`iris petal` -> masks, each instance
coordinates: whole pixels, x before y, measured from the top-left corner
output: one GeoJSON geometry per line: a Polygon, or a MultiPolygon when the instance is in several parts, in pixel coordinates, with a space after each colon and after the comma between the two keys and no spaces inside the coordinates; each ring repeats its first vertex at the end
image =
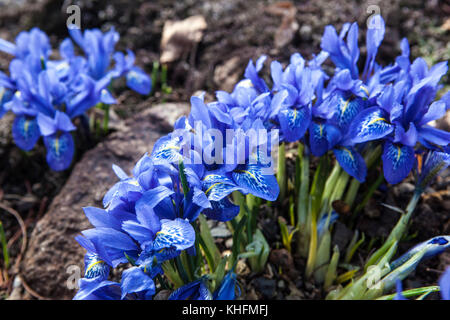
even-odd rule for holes
{"type": "Polygon", "coordinates": [[[154,241],[154,249],[159,250],[165,248],[175,247],[178,250],[184,250],[190,247],[194,244],[195,240],[195,232],[193,228],[190,223],[186,220],[181,219],[177,218],[176,220],[162,220],[161,230],[158,232],[156,237],[154,241]]]}
{"type": "Polygon", "coordinates": [[[50,136],[44,138],[44,142],[47,150],[47,161],[49,165],[52,170],[59,171],[67,169],[71,164],[74,153],[74,144],[73,139],[71,133],[65,132],[59,135],[57,134],[50,136]]]}
{"type": "Polygon", "coordinates": [[[439,280],[439,284],[442,298],[444,300],[450,300],[450,267],[447,267],[446,271],[445,272],[439,280]]]}
{"type": "Polygon", "coordinates": [[[335,126],[325,123],[311,122],[309,140],[312,154],[319,157],[326,153],[329,150],[338,142],[341,137],[339,130],[335,126]]]}
{"type": "Polygon", "coordinates": [[[119,284],[115,282],[109,281],[98,281],[95,279],[80,279],[79,285],[80,289],[76,295],[74,296],[73,300],[115,300],[119,299],[120,295],[120,291],[119,284]]]}
{"type": "Polygon", "coordinates": [[[358,97],[350,99],[346,98],[342,95],[340,95],[338,100],[337,98],[338,103],[336,107],[336,111],[333,116],[332,121],[344,132],[348,130],[348,128],[353,120],[364,108],[366,103],[363,99],[358,97]]]}
{"type": "Polygon", "coordinates": [[[156,142],[152,152],[152,158],[155,160],[166,160],[170,162],[174,162],[178,161],[181,157],[180,151],[181,149],[179,145],[179,139],[171,139],[170,135],[161,138],[156,142]]]}
{"type": "Polygon", "coordinates": [[[153,240],[154,234],[153,232],[139,223],[133,220],[129,220],[122,223],[122,229],[129,234],[129,236],[141,244],[148,242],[153,240]]]}
{"type": "Polygon", "coordinates": [[[413,166],[414,162],[414,150],[412,147],[399,144],[395,144],[390,142],[385,142],[382,156],[383,166],[384,175],[387,181],[392,184],[396,184],[400,182],[407,177],[413,166]]]}
{"type": "Polygon", "coordinates": [[[203,213],[210,219],[216,220],[224,222],[231,220],[239,214],[240,208],[239,206],[235,205],[227,198],[223,198],[222,200],[218,201],[211,201],[212,208],[204,210],[203,213]]]}
{"type": "Polygon", "coordinates": [[[212,295],[204,283],[204,279],[200,279],[189,283],[181,287],[176,290],[169,296],[168,300],[212,300],[212,295]]]}
{"type": "Polygon", "coordinates": [[[232,180],[223,176],[214,174],[208,174],[203,180],[203,188],[205,191],[205,193],[210,201],[219,201],[234,191],[240,189],[232,180]]]}
{"type": "Polygon", "coordinates": [[[351,147],[338,147],[333,150],[337,160],[342,168],[350,175],[357,179],[359,182],[364,182],[367,172],[367,168],[364,160],[360,154],[351,147]]]}
{"type": "Polygon", "coordinates": [[[18,147],[26,151],[28,151],[32,149],[41,135],[37,122],[36,118],[30,118],[24,115],[18,115],[14,120],[12,127],[12,133],[14,141],[18,147]]]}
{"type": "Polygon", "coordinates": [[[281,111],[278,116],[283,135],[285,140],[289,142],[293,142],[297,141],[302,138],[308,128],[311,118],[311,113],[309,107],[303,107],[298,109],[296,108],[288,108],[281,111]]]}
{"type": "Polygon", "coordinates": [[[92,279],[102,280],[106,280],[107,279],[109,274],[110,268],[107,264],[96,255],[94,254],[87,253],[85,256],[85,278],[92,279]]]}
{"type": "Polygon", "coordinates": [[[237,278],[236,274],[232,271],[230,271],[224,278],[219,289],[214,293],[214,300],[235,300],[235,292],[237,280],[237,278]]]}
{"type": "Polygon", "coordinates": [[[364,110],[360,113],[357,116],[352,122],[350,126],[350,134],[352,137],[352,142],[356,143],[360,143],[381,138],[389,134],[394,130],[394,126],[387,122],[386,118],[383,113],[381,109],[377,107],[373,107],[364,110]]]}
{"type": "Polygon", "coordinates": [[[419,134],[422,138],[434,144],[442,146],[448,145],[450,142],[450,132],[445,131],[429,126],[424,126],[420,128],[418,128],[419,134]]]}
{"type": "Polygon", "coordinates": [[[273,201],[277,199],[279,192],[279,187],[276,179],[274,175],[265,173],[267,169],[257,164],[248,164],[246,165],[240,165],[233,171],[232,176],[237,185],[242,188],[244,192],[247,192],[264,199],[269,201],[273,201]]]}
{"type": "Polygon", "coordinates": [[[150,77],[146,74],[139,68],[138,67],[134,67],[127,75],[126,77],[127,81],[127,86],[133,90],[143,95],[146,95],[150,93],[152,85],[150,77]]]}
{"type": "Polygon", "coordinates": [[[124,271],[122,275],[121,287],[122,291],[122,298],[123,300],[128,293],[135,293],[145,291],[147,295],[148,293],[152,295],[155,293],[155,285],[153,279],[146,274],[138,267],[133,267],[124,271]]]}

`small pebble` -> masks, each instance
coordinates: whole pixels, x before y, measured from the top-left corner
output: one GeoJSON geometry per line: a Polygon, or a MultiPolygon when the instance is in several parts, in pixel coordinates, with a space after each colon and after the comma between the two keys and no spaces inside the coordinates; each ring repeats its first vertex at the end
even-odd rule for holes
{"type": "Polygon", "coordinates": [[[229,249],[232,248],[233,242],[233,238],[230,238],[226,240],[225,243],[225,247],[229,249]]]}

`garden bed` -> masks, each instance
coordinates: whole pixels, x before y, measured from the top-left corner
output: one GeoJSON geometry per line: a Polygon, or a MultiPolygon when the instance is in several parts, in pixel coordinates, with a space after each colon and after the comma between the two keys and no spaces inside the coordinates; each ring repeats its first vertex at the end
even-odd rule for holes
{"type": "MultiPolygon", "coordinates": [[[[192,94],[200,90],[207,92],[207,101],[218,90],[230,91],[242,75],[249,60],[266,53],[270,59],[286,63],[292,53],[297,52],[308,58],[319,48],[324,25],[332,24],[339,28],[345,21],[356,21],[362,27],[369,15],[359,1],[307,1],[294,5],[287,3],[280,6],[271,1],[242,0],[220,1],[171,1],[161,0],[149,2],[116,0],[112,1],[75,1],[81,7],[83,28],[99,27],[106,30],[113,25],[122,36],[117,48],[123,50],[130,47],[137,55],[137,64],[150,73],[161,52],[160,45],[164,24],[167,20],[181,20],[193,15],[204,15],[208,25],[199,44],[186,50],[180,59],[168,64],[167,84],[171,87],[170,91],[157,90],[148,98],[126,91],[120,84],[114,88],[120,104],[112,106],[111,135],[126,123],[131,127],[134,116],[161,102],[187,102],[192,94]],[[295,21],[287,27],[282,23],[285,10],[295,10],[295,21]]],[[[30,153],[26,154],[13,145],[9,132],[11,118],[4,117],[0,122],[0,200],[19,213],[25,223],[29,238],[39,220],[46,215],[50,205],[70,178],[72,170],[87,152],[108,139],[107,135],[93,138],[80,131],[78,148],[71,169],[61,172],[52,172],[45,163],[45,151],[42,143],[30,153]]],[[[253,275],[244,264],[238,265],[238,279],[242,286],[242,299],[319,299],[325,297],[325,293],[304,278],[305,261],[283,248],[277,222],[279,216],[288,219],[288,205],[281,203],[275,207],[264,207],[258,218],[258,225],[271,247],[269,262],[263,273],[253,275]]],[[[403,1],[396,0],[380,8],[385,19],[388,31],[378,56],[381,63],[391,61],[401,52],[397,46],[401,38],[407,36],[410,41],[412,57],[423,56],[430,62],[449,60],[450,29],[449,24],[450,5],[444,1],[437,1],[427,4],[415,0],[403,1]]],[[[375,192],[374,196],[354,220],[356,228],[365,235],[367,240],[352,259],[353,264],[362,266],[371,249],[378,247],[397,221],[399,214],[380,205],[382,203],[404,208],[412,194],[413,184],[411,178],[394,187],[388,186],[375,192]],[[373,239],[372,246],[367,245],[373,239]]],[[[403,253],[412,245],[436,235],[450,233],[450,173],[448,169],[426,191],[417,207],[409,233],[411,240],[400,243],[399,252],[403,253]]],[[[46,0],[30,7],[25,0],[23,5],[10,5],[0,13],[0,37],[11,40],[19,31],[37,26],[51,36],[52,44],[56,44],[66,37],[65,15],[59,1],[46,0]]],[[[405,289],[434,284],[450,260],[450,255],[445,253],[420,265],[414,274],[405,281],[405,289]]],[[[20,251],[20,228],[13,215],[1,215],[7,239],[11,239],[10,253],[14,265],[15,259],[22,259],[20,251]]],[[[346,225],[350,218],[343,209],[333,235],[333,245],[348,243],[353,235],[346,225]]],[[[21,268],[12,268],[9,280],[0,290],[0,295],[6,296],[12,293],[14,276],[21,268]]],[[[217,243],[225,250],[229,249],[229,236],[216,238],[217,243]]],[[[0,54],[0,68],[6,71],[9,61],[8,55],[0,54]]],[[[33,286],[32,290],[45,296],[55,298],[48,290],[33,286]]],[[[288,166],[288,176],[296,170],[292,158],[288,166]]],[[[129,168],[139,157],[124,160],[129,168]]],[[[443,82],[448,89],[450,79],[447,75],[443,82]]],[[[450,124],[443,122],[438,125],[447,130],[450,124]]],[[[24,298],[34,298],[24,289],[24,298]]],[[[287,151],[294,155],[296,145],[287,151]]],[[[83,216],[81,208],[75,208],[83,216]]]]}

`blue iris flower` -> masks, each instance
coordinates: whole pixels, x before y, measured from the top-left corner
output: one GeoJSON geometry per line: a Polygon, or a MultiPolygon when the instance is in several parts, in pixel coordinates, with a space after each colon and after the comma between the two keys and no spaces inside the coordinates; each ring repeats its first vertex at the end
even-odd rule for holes
{"type": "Polygon", "coordinates": [[[70,131],[77,129],[72,123],[70,119],[64,112],[56,111],[54,118],[49,117],[42,114],[38,115],[37,120],[41,134],[44,136],[44,141],[47,151],[47,161],[49,165],[53,170],[58,171],[64,170],[69,167],[73,157],[74,151],[74,142],[70,131]]]}
{"type": "Polygon", "coordinates": [[[250,60],[245,70],[244,77],[249,80],[250,80],[254,87],[257,91],[259,93],[269,92],[269,89],[266,83],[258,74],[259,72],[262,68],[266,59],[268,58],[264,55],[257,59],[255,65],[252,60],[250,60]]]}
{"type": "Polygon", "coordinates": [[[141,94],[146,95],[150,93],[152,85],[150,77],[140,68],[134,65],[135,59],[134,53],[128,49],[126,57],[122,52],[116,52],[114,55],[115,63],[115,72],[117,72],[116,77],[126,76],[127,86],[133,90],[141,94]]]}
{"type": "Polygon", "coordinates": [[[446,152],[441,152],[432,150],[427,152],[423,158],[421,166],[418,164],[418,175],[416,183],[416,187],[420,190],[424,190],[432,181],[435,177],[449,166],[450,166],[450,154],[446,152]]]}
{"type": "MultiPolygon", "coordinates": [[[[442,276],[440,277],[439,282],[440,291],[441,299],[444,300],[450,300],[450,267],[447,267],[442,276]]],[[[393,300],[407,300],[402,293],[402,287],[401,280],[397,280],[396,289],[396,295],[393,300]]]]}
{"type": "Polygon", "coordinates": [[[280,123],[280,127],[285,141],[291,142],[300,140],[306,132],[309,126],[311,119],[311,113],[312,101],[315,97],[314,94],[315,88],[312,79],[312,71],[308,68],[302,68],[300,64],[296,69],[295,86],[287,83],[280,86],[287,91],[288,95],[283,104],[285,107],[280,110],[278,114],[278,119],[280,123]]]}
{"type": "MultiPolygon", "coordinates": [[[[421,261],[439,254],[450,247],[450,236],[439,236],[419,244],[390,264],[391,269],[395,270],[384,279],[385,285],[391,285],[392,280],[395,276],[396,286],[396,294],[393,300],[407,300],[402,293],[403,290],[401,281],[413,270],[414,270],[421,261]],[[418,258],[414,258],[415,254],[420,256],[418,258]],[[403,269],[402,265],[407,265],[407,267],[403,269]],[[401,270],[399,272],[395,269],[401,270]]],[[[439,280],[439,284],[442,300],[450,300],[450,268],[447,268],[446,270],[439,280]]]]}
{"type": "MultiPolygon", "coordinates": [[[[121,231],[116,229],[119,216],[117,214],[111,218],[109,213],[96,210],[92,208],[85,210],[90,222],[97,228],[84,231],[82,236],[77,237],[78,242],[89,252],[93,253],[104,263],[111,267],[115,267],[132,259],[133,266],[123,272],[120,286],[122,300],[129,294],[142,294],[149,299],[155,292],[154,277],[162,272],[161,263],[177,256],[184,250],[193,246],[195,239],[195,232],[188,221],[181,219],[169,220],[165,219],[159,220],[156,213],[152,211],[143,213],[142,209],[148,209],[148,205],[140,203],[135,207],[144,207],[138,209],[133,219],[122,221],[121,231]]],[[[85,278],[89,278],[89,264],[87,264],[85,278]]],[[[122,218],[127,217],[123,214],[122,218]]]]}
{"type": "MultiPolygon", "coordinates": [[[[83,35],[78,28],[69,29],[72,38],[83,50],[87,57],[87,61],[88,73],[93,79],[98,81],[106,76],[110,76],[115,78],[125,76],[127,81],[127,85],[133,90],[141,94],[149,94],[151,90],[151,80],[149,76],[144,73],[142,69],[134,65],[135,59],[134,53],[128,49],[126,57],[122,52],[115,52],[115,46],[120,37],[113,27],[108,32],[104,33],[97,29],[86,30],[83,35]],[[110,70],[110,65],[113,57],[115,61],[115,67],[110,70]]],[[[68,41],[64,44],[63,51],[69,57],[73,56],[72,42],[68,41]]]]}
{"type": "Polygon", "coordinates": [[[24,60],[30,55],[38,57],[38,60],[42,58],[47,59],[51,52],[51,48],[49,39],[44,32],[37,28],[33,28],[28,32],[24,31],[19,33],[19,34],[16,38],[14,43],[9,42],[3,39],[0,39],[0,51],[2,51],[12,55],[20,59],[24,60]]]}
{"type": "MultiPolygon", "coordinates": [[[[240,125],[235,124],[222,108],[228,108],[225,104],[212,104],[206,105],[201,97],[192,97],[191,101],[192,107],[189,117],[177,122],[177,132],[162,138],[156,143],[151,157],[177,163],[184,157],[188,158],[190,163],[194,163],[195,157],[202,156],[206,160],[202,166],[186,164],[187,174],[197,191],[197,198],[201,206],[207,209],[204,213],[215,217],[223,221],[228,220],[238,214],[238,207],[231,204],[227,197],[232,192],[238,190],[246,194],[250,193],[265,199],[273,201],[277,198],[279,189],[274,176],[265,172],[264,168],[268,167],[270,163],[262,161],[257,154],[257,149],[250,151],[248,145],[258,146],[258,141],[254,141],[247,133],[251,129],[265,129],[261,119],[252,122],[249,118],[240,125]],[[226,136],[226,129],[236,129],[236,134],[232,138],[231,144],[227,144],[223,150],[214,150],[214,137],[209,134],[207,130],[212,128],[219,130],[222,136],[226,136]],[[186,151],[183,146],[185,142],[197,141],[197,145],[202,146],[201,155],[194,149],[186,151]],[[211,206],[215,210],[210,210],[211,206]]],[[[195,148],[195,143],[190,147],[195,148]]]]}
{"type": "Polygon", "coordinates": [[[212,295],[205,283],[206,281],[203,277],[197,280],[189,283],[177,289],[169,296],[168,300],[212,300],[212,295]]]}
{"type": "Polygon", "coordinates": [[[234,271],[230,271],[225,275],[219,288],[212,294],[208,288],[207,283],[207,278],[203,277],[187,284],[177,289],[169,296],[168,300],[235,300],[235,296],[236,284],[237,280],[234,271]]]}
{"type": "Polygon", "coordinates": [[[421,243],[415,246],[397,259],[390,263],[389,268],[392,271],[381,280],[385,290],[388,290],[396,284],[398,285],[398,281],[407,277],[411,272],[415,270],[419,263],[426,259],[433,257],[441,253],[450,248],[450,236],[437,236],[421,243]]]}
{"type": "Polygon", "coordinates": [[[357,66],[357,62],[359,58],[358,35],[358,27],[356,23],[351,24],[345,22],[339,35],[337,33],[333,26],[326,26],[321,43],[321,49],[329,53],[331,59],[337,67],[340,70],[346,69],[350,71],[352,78],[358,78],[359,75],[357,66]],[[347,40],[344,40],[345,36],[347,40]]]}
{"type": "MultiPolygon", "coordinates": [[[[360,53],[358,45],[358,27],[356,23],[345,23],[339,35],[333,26],[326,26],[324,34],[322,38],[321,45],[322,50],[328,52],[331,59],[336,66],[338,72],[342,70],[348,70],[351,77],[355,80],[359,78],[359,73],[357,65],[360,53]]],[[[383,18],[379,15],[375,15],[371,19],[366,38],[367,55],[362,77],[364,81],[367,81],[369,76],[375,68],[375,58],[379,47],[384,37],[385,29],[385,24],[383,18]]]]}
{"type": "Polygon", "coordinates": [[[95,254],[87,252],[84,259],[85,271],[84,278],[79,280],[79,290],[73,299],[76,300],[102,300],[112,296],[120,297],[120,291],[117,283],[107,280],[110,270],[109,266],[95,254]]]}
{"type": "Polygon", "coordinates": [[[0,50],[14,56],[9,67],[9,76],[0,71],[0,117],[9,110],[15,114],[12,130],[14,141],[22,150],[30,151],[42,135],[47,149],[47,161],[53,170],[63,170],[69,168],[74,152],[74,142],[69,132],[75,130],[71,121],[99,103],[112,104],[117,103],[107,88],[115,77],[126,77],[130,88],[142,94],[149,94],[151,87],[151,82],[148,76],[134,64],[134,54],[130,51],[121,61],[121,54],[113,50],[120,36],[112,29],[104,34],[99,29],[87,30],[83,34],[77,29],[70,28],[70,33],[75,42],[84,50],[85,56],[76,56],[72,41],[66,38],[59,47],[61,60],[50,60],[51,48],[47,35],[36,27],[27,32],[21,32],[13,43],[0,39],[0,50]],[[116,58],[116,66],[111,69],[112,58],[116,58]]]}
{"type": "Polygon", "coordinates": [[[312,153],[317,156],[321,156],[329,150],[333,150],[337,160],[344,170],[361,182],[365,180],[367,168],[364,161],[358,150],[356,143],[352,140],[348,130],[355,117],[369,107],[372,96],[369,90],[378,88],[379,82],[379,76],[375,77],[373,73],[378,67],[375,62],[375,57],[384,35],[385,30],[383,18],[378,15],[372,18],[373,25],[368,30],[366,39],[367,53],[366,61],[361,80],[357,64],[360,53],[358,45],[358,27],[356,23],[350,24],[344,24],[339,36],[333,26],[326,26],[321,45],[322,50],[327,53],[336,66],[336,73],[329,82],[326,88],[322,90],[322,86],[318,86],[319,97],[317,107],[313,109],[316,114],[310,125],[310,130],[309,140],[312,153]]]}
{"type": "Polygon", "coordinates": [[[113,27],[107,32],[103,33],[98,29],[85,30],[84,34],[82,34],[79,28],[69,28],[69,32],[72,38],[76,43],[85,53],[87,57],[87,61],[89,72],[89,74],[93,79],[98,80],[104,77],[108,71],[114,51],[115,46],[119,39],[119,35],[113,27]]]}
{"type": "MultiPolygon", "coordinates": [[[[83,297],[112,296],[123,299],[150,299],[155,292],[154,277],[164,272],[161,265],[164,261],[175,258],[183,251],[194,254],[195,233],[191,225],[200,214],[221,221],[227,221],[239,214],[239,207],[230,201],[230,194],[235,191],[273,201],[278,197],[279,187],[271,169],[271,158],[262,151],[271,152],[272,135],[260,140],[253,131],[279,129],[283,141],[291,142],[300,140],[309,144],[312,155],[321,156],[332,150],[341,167],[360,182],[365,180],[367,168],[361,153],[368,141],[376,140],[384,142],[383,164],[386,178],[391,182],[405,176],[412,166],[416,141],[437,153],[427,156],[419,173],[418,186],[423,188],[429,181],[428,177],[447,164],[447,134],[425,125],[430,121],[438,118],[449,108],[450,94],[445,94],[439,102],[431,103],[439,87],[438,82],[446,70],[446,65],[439,64],[429,70],[421,59],[409,63],[409,46],[403,41],[401,54],[394,65],[382,68],[375,61],[377,50],[384,36],[384,20],[376,15],[366,37],[367,57],[361,77],[357,66],[359,51],[357,40],[357,24],[345,24],[339,36],[333,27],[327,27],[322,42],[323,51],[307,62],[298,54],[294,54],[286,67],[275,61],[271,63],[272,88],[259,74],[266,59],[265,55],[247,66],[244,79],[237,84],[231,93],[216,91],[217,101],[206,103],[203,95],[191,97],[191,113],[175,121],[174,131],[156,141],[151,155],[144,155],[135,166],[130,177],[116,165],[112,168],[120,180],[106,194],[103,200],[104,208],[85,208],[85,213],[94,228],[86,231],[77,240],[102,266],[115,267],[126,262],[133,266],[125,270],[120,283],[111,283],[105,278],[88,278],[97,269],[87,267],[83,297]],[[330,79],[320,66],[329,57],[336,64],[336,71],[330,79]],[[227,137],[226,145],[220,145],[220,138],[227,137]]],[[[76,59],[70,39],[60,46],[61,55],[71,64],[79,66],[87,74],[75,75],[62,62],[50,67],[60,70],[51,77],[49,94],[24,91],[24,95],[37,101],[41,115],[36,115],[43,135],[47,137],[57,132],[67,134],[70,129],[67,120],[81,114],[94,103],[114,100],[106,88],[111,80],[125,75],[129,87],[144,94],[151,90],[151,80],[134,65],[134,54],[114,52],[114,31],[104,34],[97,32],[72,32],[72,37],[84,50],[89,59],[76,59]],[[47,105],[55,105],[56,101],[64,106],[65,118],[55,111],[49,112],[47,105]],[[112,56],[116,62],[113,69],[108,66],[112,56]],[[66,89],[74,95],[65,95],[66,89]]],[[[235,295],[236,275],[230,270],[214,295],[209,291],[206,278],[201,278],[178,289],[171,295],[170,299],[233,299],[235,295]]],[[[408,253],[404,259],[408,260],[418,250],[426,250],[424,256],[433,255],[445,246],[446,237],[439,237],[408,253]]],[[[320,220],[319,229],[323,230],[338,218],[335,213],[320,220]]],[[[13,78],[14,85],[28,84],[35,75],[30,71],[22,80],[13,78]]]]}
{"type": "Polygon", "coordinates": [[[0,51],[5,52],[26,63],[33,74],[35,74],[42,70],[42,63],[46,61],[49,57],[51,52],[50,40],[44,32],[37,28],[34,28],[29,31],[21,31],[16,38],[14,44],[3,39],[0,39],[0,51]]]}
{"type": "MultiPolygon", "coordinates": [[[[113,166],[114,171],[121,180],[108,191],[103,200],[105,209],[90,207],[84,209],[86,216],[95,228],[82,232],[83,236],[78,236],[77,240],[89,253],[93,254],[110,267],[114,268],[123,263],[131,262],[133,266],[122,273],[122,279],[119,285],[120,299],[128,299],[132,298],[149,299],[154,295],[155,291],[154,277],[163,272],[161,265],[166,260],[175,258],[184,250],[192,250],[195,240],[195,232],[188,219],[185,219],[187,207],[195,203],[199,203],[196,194],[191,198],[188,194],[188,201],[182,191],[180,180],[175,178],[180,172],[170,163],[160,158],[144,155],[138,162],[134,168],[131,177],[117,166],[113,166]]],[[[104,279],[91,284],[94,280],[84,279],[86,291],[94,287],[97,291],[97,286],[115,288],[116,284],[111,284],[104,279]]],[[[78,293],[84,297],[90,298],[86,293],[78,293]]]]}
{"type": "Polygon", "coordinates": [[[401,280],[397,280],[396,283],[396,294],[393,299],[394,300],[407,300],[402,293],[403,289],[402,285],[401,280]]]}
{"type": "Polygon", "coordinates": [[[5,106],[5,104],[9,102],[12,98],[14,94],[15,89],[15,85],[13,82],[7,75],[0,71],[0,118],[8,111],[5,106]]]}
{"type": "Polygon", "coordinates": [[[406,262],[411,259],[414,255],[420,252],[424,252],[424,254],[418,259],[414,261],[414,264],[408,266],[408,270],[417,266],[421,261],[425,259],[430,258],[439,254],[450,248],[450,236],[438,236],[423,242],[415,246],[404,254],[398,258],[394,261],[390,263],[391,271],[401,266],[406,262]]]}
{"type": "Polygon", "coordinates": [[[240,294],[240,290],[238,286],[236,286],[237,281],[237,276],[234,270],[230,270],[224,277],[220,286],[214,293],[213,298],[215,300],[235,300],[236,294],[236,288],[239,290],[239,296],[240,294]]]}
{"type": "Polygon", "coordinates": [[[436,94],[440,78],[445,74],[447,69],[446,64],[438,64],[430,70],[424,68],[421,74],[412,73],[405,79],[401,79],[392,85],[387,85],[383,91],[376,99],[377,104],[361,112],[351,124],[350,131],[353,142],[358,143],[380,139],[384,141],[384,147],[382,156],[384,175],[389,183],[395,184],[403,180],[413,168],[414,162],[414,148],[419,141],[424,147],[431,149],[441,149],[447,146],[450,141],[450,133],[429,126],[428,123],[443,116],[446,111],[446,102],[442,100],[432,102],[436,94]]]}
{"type": "Polygon", "coordinates": [[[443,300],[450,300],[450,267],[446,267],[448,268],[446,270],[439,280],[439,284],[440,288],[441,296],[443,300]]]}

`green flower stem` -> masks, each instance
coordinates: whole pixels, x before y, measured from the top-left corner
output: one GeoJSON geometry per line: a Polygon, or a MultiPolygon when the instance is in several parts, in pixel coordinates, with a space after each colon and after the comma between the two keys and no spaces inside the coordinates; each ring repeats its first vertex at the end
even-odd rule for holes
{"type": "Polygon", "coordinates": [[[318,244],[317,233],[317,218],[316,213],[312,212],[311,221],[310,239],[308,256],[305,274],[307,278],[310,278],[313,274],[317,256],[317,248],[318,244]]]}
{"type": "Polygon", "coordinates": [[[337,245],[336,244],[333,250],[333,254],[330,263],[328,267],[327,272],[325,277],[324,288],[326,291],[332,285],[334,281],[337,277],[337,268],[339,260],[340,254],[339,249],[337,245]]]}
{"type": "Polygon", "coordinates": [[[322,198],[322,212],[327,212],[328,210],[328,206],[329,200],[335,188],[338,179],[342,170],[339,164],[337,163],[336,163],[326,182],[322,198]]]}
{"type": "Polygon", "coordinates": [[[2,246],[4,265],[5,270],[9,269],[10,261],[6,238],[2,222],[0,220],[0,241],[2,246]]]}
{"type": "MultiPolygon", "coordinates": [[[[199,225],[200,223],[196,221],[192,224],[195,231],[196,236],[195,237],[195,249],[197,254],[194,256],[190,255],[186,255],[188,256],[190,266],[193,272],[194,277],[196,277],[198,271],[202,269],[204,266],[202,262],[201,256],[200,252],[202,252],[200,249],[200,239],[201,241],[203,235],[200,231],[199,225]]],[[[215,266],[213,266],[213,269],[215,269],[215,266]]]]}
{"type": "Polygon", "coordinates": [[[246,243],[251,243],[253,240],[253,221],[254,219],[253,210],[255,199],[253,195],[249,194],[246,197],[246,210],[248,219],[247,220],[247,236],[248,242],[246,243]]]}
{"type": "Polygon", "coordinates": [[[169,94],[172,92],[172,88],[167,84],[167,74],[168,68],[166,64],[163,64],[161,67],[161,88],[164,94],[169,94]]]}
{"type": "Polygon", "coordinates": [[[406,209],[405,213],[403,214],[394,228],[391,232],[387,240],[385,241],[390,241],[394,239],[399,240],[399,242],[405,233],[409,224],[409,222],[417,204],[420,199],[421,195],[421,192],[415,192],[406,209]]]}
{"type": "Polygon", "coordinates": [[[160,66],[158,61],[154,61],[153,64],[151,77],[152,83],[152,91],[154,91],[154,87],[155,89],[157,84],[158,78],[159,66],[160,66]]]}
{"type": "Polygon", "coordinates": [[[350,284],[345,288],[341,292],[336,298],[342,300],[359,300],[375,292],[375,295],[381,295],[383,290],[382,285],[379,280],[391,271],[390,270],[388,263],[397,250],[398,245],[397,240],[390,244],[390,245],[385,253],[376,265],[372,268],[368,268],[362,276],[358,279],[350,284]]]}
{"type": "Polygon", "coordinates": [[[301,144],[299,145],[300,169],[300,189],[298,193],[297,214],[297,224],[301,227],[305,225],[307,220],[308,210],[308,204],[309,182],[309,157],[306,151],[304,155],[303,151],[307,148],[301,144]]]}
{"type": "MultiPolygon", "coordinates": [[[[370,149],[366,151],[364,158],[368,169],[370,169],[380,158],[380,157],[382,150],[381,145],[377,145],[374,149],[370,149]]],[[[359,189],[360,183],[359,181],[354,178],[353,177],[351,182],[344,201],[351,207],[352,207],[359,189]]],[[[370,143],[369,148],[373,145],[371,144],[370,143]]]]}
{"type": "Polygon", "coordinates": [[[40,58],[40,62],[42,70],[46,70],[47,69],[46,67],[46,63],[44,57],[41,56],[40,58]]]}
{"type": "Polygon", "coordinates": [[[285,148],[285,144],[284,142],[280,144],[279,148],[278,163],[277,178],[280,190],[279,197],[279,198],[281,202],[285,199],[286,193],[287,184],[286,173],[286,163],[285,148]]]}
{"type": "Polygon", "coordinates": [[[384,180],[384,178],[383,174],[379,174],[381,175],[378,175],[377,180],[371,185],[369,189],[364,196],[362,201],[358,204],[354,210],[351,218],[350,227],[353,228],[353,226],[355,219],[358,214],[366,205],[371,198],[373,194],[378,188],[384,180]]]}
{"type": "Polygon", "coordinates": [[[335,185],[335,187],[329,200],[329,204],[328,207],[330,211],[332,207],[332,205],[331,207],[333,201],[341,199],[347,186],[348,181],[350,177],[347,172],[346,172],[342,170],[337,181],[335,185]]]}
{"type": "Polygon", "coordinates": [[[298,151],[298,155],[300,164],[300,184],[298,193],[297,206],[297,226],[299,230],[297,238],[298,239],[297,250],[302,256],[306,257],[308,253],[309,242],[310,232],[310,224],[309,222],[311,218],[308,213],[309,205],[309,156],[303,152],[306,147],[299,143],[298,151]]]}
{"type": "Polygon", "coordinates": [[[425,254],[428,248],[425,247],[420,251],[416,253],[407,261],[400,266],[395,269],[387,275],[381,280],[383,287],[384,292],[391,290],[395,285],[397,279],[402,280],[414,270],[416,265],[420,262],[425,254]]]}
{"type": "Polygon", "coordinates": [[[179,169],[180,179],[183,190],[184,197],[187,198],[188,196],[189,190],[189,186],[187,180],[187,178],[185,172],[185,168],[184,163],[181,159],[179,162],[179,169]]]}
{"type": "Polygon", "coordinates": [[[102,107],[104,111],[103,124],[103,132],[105,135],[108,134],[109,128],[109,119],[110,105],[108,104],[102,104],[102,107]]]}
{"type": "Polygon", "coordinates": [[[353,178],[347,191],[346,196],[344,200],[345,203],[352,207],[360,186],[360,182],[354,178],[353,178]]]}
{"type": "Polygon", "coordinates": [[[177,266],[174,260],[166,260],[162,265],[162,269],[163,267],[165,277],[172,283],[175,288],[175,289],[180,287],[183,286],[184,282],[181,278],[179,273],[177,271],[177,266]]]}
{"type": "Polygon", "coordinates": [[[160,282],[161,287],[163,290],[167,290],[170,289],[167,283],[161,275],[162,274],[158,274],[157,277],[159,284],[160,282]]]}
{"type": "Polygon", "coordinates": [[[190,263],[193,262],[189,260],[189,256],[186,251],[182,251],[179,257],[180,257],[182,264],[182,266],[186,272],[189,282],[194,280],[194,269],[193,271],[194,266],[190,263]]]}
{"type": "Polygon", "coordinates": [[[367,168],[371,168],[380,158],[382,152],[382,148],[381,145],[379,145],[365,154],[364,158],[367,166],[367,168]]]}
{"type": "MultiPolygon", "coordinates": [[[[429,286],[427,287],[416,288],[408,290],[402,292],[402,295],[406,298],[411,298],[411,297],[427,295],[433,292],[437,292],[441,291],[439,286],[429,286]]],[[[397,294],[392,294],[388,295],[382,296],[376,299],[377,300],[393,300],[397,294]]]]}
{"type": "Polygon", "coordinates": [[[374,264],[378,261],[379,257],[383,255],[386,251],[389,244],[391,243],[400,241],[404,235],[408,227],[410,219],[419,200],[420,200],[421,192],[415,192],[408,205],[405,212],[402,215],[386,240],[383,246],[373,253],[366,264],[365,269],[374,264]]]}
{"type": "Polygon", "coordinates": [[[319,245],[317,251],[315,264],[314,271],[314,278],[317,283],[322,283],[324,282],[327,271],[331,253],[331,235],[330,231],[326,228],[320,238],[319,245]]]}
{"type": "Polygon", "coordinates": [[[188,275],[186,271],[186,267],[187,266],[183,265],[181,258],[178,255],[175,259],[175,263],[179,274],[184,284],[186,284],[190,282],[189,276],[188,275]]]}

